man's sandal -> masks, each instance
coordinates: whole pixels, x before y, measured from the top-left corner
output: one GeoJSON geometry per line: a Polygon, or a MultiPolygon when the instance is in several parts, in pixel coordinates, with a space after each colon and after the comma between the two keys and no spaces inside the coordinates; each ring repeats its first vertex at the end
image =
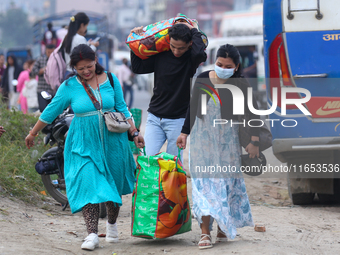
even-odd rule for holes
{"type": "Polygon", "coordinates": [[[217,235],[220,234],[222,234],[226,236],[224,237],[216,237],[216,239],[215,243],[226,242],[228,241],[228,239],[225,233],[219,229],[218,230],[217,235]]]}
{"type": "Polygon", "coordinates": [[[199,249],[205,249],[212,248],[213,246],[211,240],[211,236],[207,234],[201,234],[201,238],[199,242],[198,243],[199,249]],[[205,239],[203,238],[207,237],[210,239],[205,239]],[[199,245],[201,244],[206,244],[204,245],[199,245]]]}

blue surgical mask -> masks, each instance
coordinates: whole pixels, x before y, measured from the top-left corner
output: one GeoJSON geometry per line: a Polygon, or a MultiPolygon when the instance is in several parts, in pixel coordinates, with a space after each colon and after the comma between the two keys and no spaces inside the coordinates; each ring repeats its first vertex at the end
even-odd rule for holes
{"type": "Polygon", "coordinates": [[[235,68],[227,69],[222,68],[216,65],[215,66],[215,71],[217,76],[221,79],[227,79],[231,77],[234,73],[235,68]]]}

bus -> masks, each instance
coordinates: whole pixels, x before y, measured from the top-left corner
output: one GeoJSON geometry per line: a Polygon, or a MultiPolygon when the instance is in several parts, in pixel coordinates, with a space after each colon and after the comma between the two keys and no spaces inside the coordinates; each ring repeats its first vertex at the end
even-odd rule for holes
{"type": "Polygon", "coordinates": [[[270,126],[273,137],[273,154],[282,162],[286,162],[290,170],[288,174],[288,188],[293,204],[310,204],[316,196],[322,201],[332,201],[340,197],[339,167],[340,155],[340,88],[339,84],[340,72],[339,63],[340,49],[339,45],[340,39],[340,2],[336,0],[265,0],[263,13],[265,70],[268,108],[274,107],[275,111],[270,115],[270,119],[277,120],[278,125],[270,126]],[[287,99],[302,102],[300,106],[296,104],[283,104],[281,97],[283,89],[294,91],[285,95],[287,99]],[[283,122],[289,122],[294,125],[282,125],[283,122]],[[273,89],[277,89],[277,97],[276,97],[273,89]],[[285,114],[281,111],[286,108],[285,114]]]}
{"type": "MultiPolygon", "coordinates": [[[[114,46],[115,37],[109,33],[109,27],[107,17],[104,15],[92,12],[86,11],[86,13],[90,20],[87,30],[87,35],[85,36],[87,40],[91,39],[95,39],[96,37],[100,37],[100,44],[96,51],[99,63],[107,70],[111,70],[110,61],[112,59],[114,46]]],[[[70,21],[70,17],[78,13],[78,11],[70,11],[50,16],[36,22],[33,27],[33,35],[34,33],[32,52],[32,56],[35,60],[41,53],[41,42],[44,34],[47,28],[47,24],[51,22],[54,30],[58,30],[64,25],[68,25],[70,21]]]]}

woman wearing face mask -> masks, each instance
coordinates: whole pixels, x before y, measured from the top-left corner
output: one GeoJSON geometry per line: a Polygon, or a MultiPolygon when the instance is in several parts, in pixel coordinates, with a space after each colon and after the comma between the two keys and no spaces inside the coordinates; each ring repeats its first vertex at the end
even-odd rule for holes
{"type": "MultiPolygon", "coordinates": [[[[223,242],[236,237],[236,228],[247,226],[253,226],[253,221],[245,184],[240,171],[241,163],[241,147],[239,141],[237,124],[230,125],[231,121],[238,122],[238,116],[233,115],[233,97],[229,89],[218,89],[216,84],[228,84],[236,86],[242,90],[245,99],[247,99],[247,89],[249,85],[246,80],[241,74],[240,55],[238,51],[234,46],[228,44],[220,47],[217,53],[214,70],[203,72],[197,78],[193,90],[190,106],[180,135],[177,140],[177,146],[185,149],[187,137],[190,133],[190,168],[192,184],[193,211],[201,228],[201,238],[198,244],[199,249],[212,248],[212,242],[211,233],[213,220],[218,223],[216,242],[223,242]],[[217,118],[222,124],[216,125],[217,118]]],[[[259,156],[258,140],[259,128],[251,128],[252,142],[245,148],[251,158],[259,156]]],[[[247,106],[247,100],[245,100],[244,111],[250,115],[250,119],[258,119],[259,117],[251,113],[247,106]]],[[[253,98],[254,106],[257,110],[256,102],[253,98]]]]}
{"type": "Polygon", "coordinates": [[[90,21],[89,17],[83,12],[80,12],[70,18],[70,22],[68,28],[68,32],[63,41],[62,44],[61,48],[63,48],[65,52],[65,60],[67,67],[67,71],[65,75],[66,78],[73,70],[70,66],[70,55],[73,49],[77,46],[81,44],[86,44],[90,46],[93,51],[96,51],[96,47],[100,46],[99,45],[99,42],[92,42],[92,38],[88,41],[87,42],[85,36],[87,32],[87,28],[90,21]]]}

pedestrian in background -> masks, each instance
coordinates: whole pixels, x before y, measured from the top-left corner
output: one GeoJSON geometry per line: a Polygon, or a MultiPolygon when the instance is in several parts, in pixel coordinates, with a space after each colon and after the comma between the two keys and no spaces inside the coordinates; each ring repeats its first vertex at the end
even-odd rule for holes
{"type": "Polygon", "coordinates": [[[99,41],[93,43],[91,38],[87,43],[85,36],[87,32],[87,27],[90,21],[89,17],[83,12],[80,12],[70,18],[70,22],[68,27],[68,31],[63,41],[62,46],[65,51],[65,61],[67,66],[67,70],[65,76],[66,78],[70,73],[74,72],[73,71],[70,65],[70,55],[74,48],[79,45],[81,44],[85,44],[89,45],[92,49],[94,51],[96,51],[96,47],[100,46],[99,45],[99,41]]]}
{"type": "Polygon", "coordinates": [[[23,95],[22,90],[23,90],[25,86],[25,82],[30,80],[29,75],[33,67],[34,61],[35,60],[27,60],[24,64],[24,69],[20,74],[18,78],[17,91],[20,93],[19,98],[20,109],[25,115],[27,112],[27,101],[25,96],[23,95]]]}
{"type": "Polygon", "coordinates": [[[22,69],[17,63],[16,57],[13,55],[9,55],[7,58],[7,63],[5,71],[3,76],[1,85],[1,89],[3,96],[3,101],[8,104],[8,107],[11,108],[15,107],[15,108],[19,109],[19,106],[17,102],[19,97],[19,92],[18,94],[16,86],[17,84],[17,80],[22,70],[22,69]]]}
{"type": "MultiPolygon", "coordinates": [[[[193,211],[201,227],[201,238],[198,244],[200,250],[212,247],[211,231],[214,219],[217,223],[217,242],[227,241],[228,239],[234,239],[237,233],[236,228],[254,225],[249,201],[244,180],[240,171],[241,165],[241,146],[239,140],[238,125],[212,125],[215,119],[238,121],[238,116],[233,114],[233,98],[229,90],[218,90],[214,95],[215,85],[222,84],[231,84],[241,89],[247,99],[247,89],[250,85],[242,75],[240,63],[240,55],[236,47],[228,44],[220,47],[217,52],[214,70],[203,72],[198,76],[194,85],[191,101],[181,133],[177,140],[177,147],[185,148],[188,134],[190,134],[190,167],[192,186],[193,211]],[[227,172],[222,175],[211,175],[208,170],[206,174],[197,173],[197,166],[209,168],[210,166],[233,167],[237,172],[227,172]],[[201,88],[210,90],[214,98],[207,101],[207,110],[208,114],[204,115],[201,111],[201,96],[204,92],[201,88]],[[222,98],[220,102],[217,94],[222,98]]],[[[259,156],[259,126],[254,124],[250,129],[251,135],[251,141],[245,149],[251,158],[259,156]]],[[[259,116],[252,114],[246,104],[245,110],[252,120],[259,119],[259,116]]],[[[254,108],[257,108],[256,101],[253,97],[254,108]]]]}
{"type": "Polygon", "coordinates": [[[42,112],[51,101],[52,100],[47,100],[42,97],[40,93],[43,91],[45,91],[53,95],[54,93],[53,89],[51,87],[46,81],[44,77],[44,73],[48,59],[51,54],[54,50],[55,49],[55,45],[50,44],[46,46],[46,50],[44,55],[40,56],[35,62],[32,69],[32,75],[37,75],[38,77],[38,85],[37,92],[39,107],[40,112],[42,112]]]}
{"type": "Polygon", "coordinates": [[[2,78],[6,68],[5,63],[5,58],[3,54],[0,54],[0,86],[1,84],[2,78]]]}
{"type": "Polygon", "coordinates": [[[25,139],[27,148],[34,146],[34,138],[46,125],[50,123],[70,105],[74,111],[75,115],[69,128],[64,151],[64,166],[67,198],[73,214],[82,210],[88,234],[80,248],[87,250],[93,250],[99,246],[98,230],[99,212],[99,203],[105,202],[108,216],[106,236],[106,242],[118,242],[117,218],[122,201],[121,196],[132,193],[135,181],[134,173],[136,165],[129,145],[127,132],[119,133],[108,131],[101,112],[116,111],[123,112],[131,126],[128,130],[138,148],[144,147],[144,140],[137,130],[132,120],[123,97],[122,89],[116,76],[112,74],[114,82],[114,88],[110,83],[107,73],[99,64],[94,51],[88,45],[80,44],[72,50],[70,66],[77,71],[77,76],[72,77],[62,83],[52,101],[43,112],[36,124],[25,139]],[[85,88],[92,92],[91,96],[97,100],[102,111],[96,110],[85,88]]]}
{"type": "Polygon", "coordinates": [[[42,54],[44,54],[46,50],[46,46],[51,44],[56,45],[57,45],[57,37],[56,33],[53,29],[53,25],[50,21],[47,25],[47,29],[44,34],[41,43],[41,50],[42,54]]]}
{"type": "Polygon", "coordinates": [[[120,82],[121,85],[123,85],[124,99],[125,101],[126,99],[127,94],[129,94],[130,98],[128,106],[130,110],[132,106],[134,93],[133,92],[133,84],[131,80],[133,74],[129,66],[128,65],[128,60],[125,58],[123,58],[122,63],[123,61],[123,65],[121,65],[118,71],[118,78],[120,82]]]}
{"type": "Polygon", "coordinates": [[[25,83],[24,87],[22,91],[23,96],[27,99],[28,114],[29,113],[33,113],[39,110],[39,107],[37,93],[38,82],[35,75],[34,76],[33,72],[30,72],[29,75],[29,80],[26,80],[25,83]]]}

